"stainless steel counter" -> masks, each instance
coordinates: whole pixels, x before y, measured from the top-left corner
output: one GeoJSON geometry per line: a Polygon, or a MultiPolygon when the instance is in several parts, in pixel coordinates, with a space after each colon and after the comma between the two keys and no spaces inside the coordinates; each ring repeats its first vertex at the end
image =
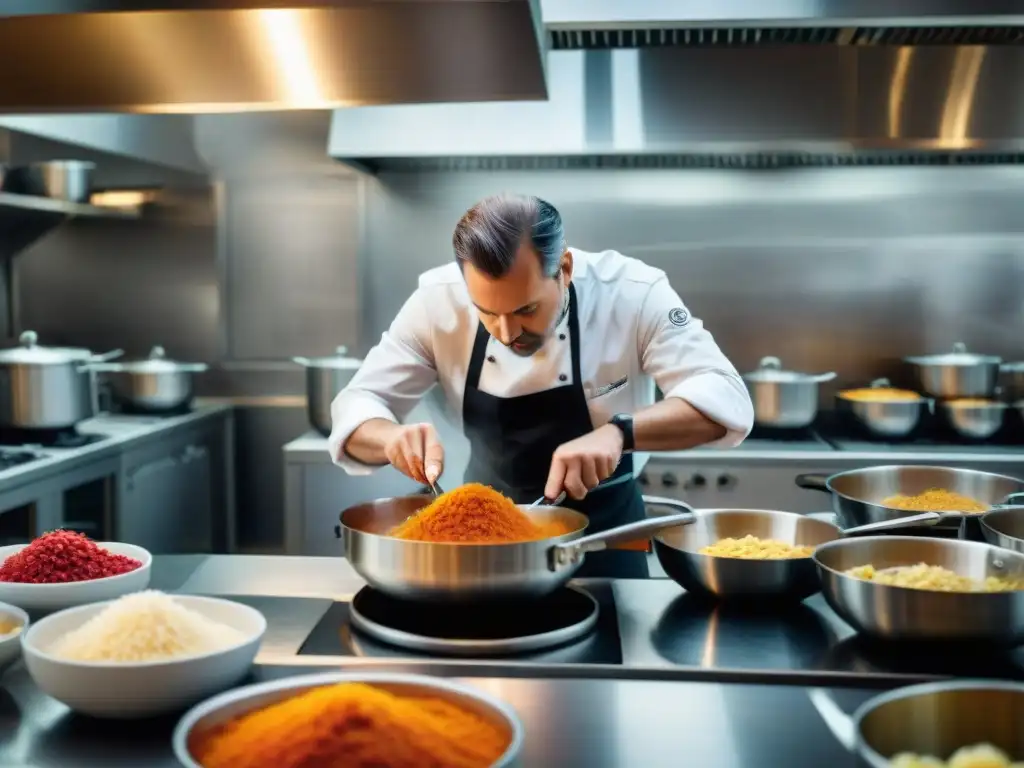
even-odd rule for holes
{"type": "MultiPolygon", "coordinates": [[[[591,663],[580,657],[584,643],[526,657],[479,659],[450,659],[414,654],[360,637],[346,622],[347,602],[364,584],[346,561],[336,558],[192,555],[155,557],[152,586],[162,590],[228,596],[261,609],[270,624],[252,678],[259,680],[318,669],[352,667],[407,671],[467,679],[509,700],[523,716],[528,732],[526,766],[677,766],[682,752],[691,764],[719,768],[816,767],[844,757],[806,698],[807,687],[826,686],[849,712],[875,689],[950,676],[983,676],[1024,679],[1024,651],[1004,654],[918,649],[911,654],[865,644],[816,597],[788,610],[757,613],[712,607],[696,602],[671,581],[580,581],[577,585],[595,592],[611,592],[616,620],[611,632],[622,652],[618,663],[591,663]]],[[[173,766],[168,744],[175,717],[130,724],[99,722],[71,714],[65,707],[39,693],[19,662],[0,681],[0,766],[173,766]]]]}
{"type": "Polygon", "coordinates": [[[217,402],[197,401],[195,408],[187,414],[166,417],[154,416],[124,416],[113,414],[103,414],[79,423],[76,428],[80,433],[102,435],[105,439],[90,444],[72,448],[60,448],[50,447],[40,448],[39,452],[45,456],[41,459],[7,469],[0,476],[0,490],[5,492],[21,485],[35,482],[57,474],[64,473],[81,465],[119,454],[127,448],[142,445],[149,441],[158,440],[168,432],[230,410],[230,405],[217,402]]]}

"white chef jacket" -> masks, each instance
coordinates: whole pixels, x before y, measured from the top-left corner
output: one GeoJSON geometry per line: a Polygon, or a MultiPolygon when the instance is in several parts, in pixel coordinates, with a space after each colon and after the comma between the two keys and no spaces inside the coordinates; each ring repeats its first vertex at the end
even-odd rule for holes
{"type": "MultiPolygon", "coordinates": [[[[753,426],[753,407],[743,380],[699,320],[690,314],[662,271],[614,251],[591,253],[573,249],[573,282],[576,289],[583,388],[595,429],[616,414],[635,412],[655,402],[655,383],[666,398],[679,397],[728,430],[726,435],[710,445],[726,448],[740,444],[753,426]]],[[[463,391],[480,317],[469,297],[459,265],[454,262],[421,274],[418,286],[349,383],[332,401],[332,432],[327,443],[334,462],[353,475],[367,474],[374,469],[349,457],[342,449],[349,436],[364,422],[377,417],[400,423],[435,384],[440,386],[455,417],[461,421],[463,391]]],[[[478,388],[497,397],[516,397],[573,383],[567,312],[554,333],[534,356],[518,356],[494,338],[489,339],[478,388]]]]}

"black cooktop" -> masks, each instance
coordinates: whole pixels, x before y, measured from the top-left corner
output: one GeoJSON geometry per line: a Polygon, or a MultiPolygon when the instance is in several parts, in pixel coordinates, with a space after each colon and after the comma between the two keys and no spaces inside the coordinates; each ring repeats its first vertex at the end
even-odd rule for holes
{"type": "Polygon", "coordinates": [[[763,673],[799,674],[819,678],[823,684],[838,676],[861,675],[889,678],[929,678],[967,677],[1024,680],[1024,647],[1004,648],[974,644],[884,642],[851,633],[823,602],[820,595],[794,606],[760,610],[748,605],[732,607],[714,604],[684,593],[670,602],[653,627],[650,638],[654,650],[663,659],[675,665],[763,673]]]}
{"type": "Polygon", "coordinates": [[[73,427],[62,429],[21,429],[5,427],[0,429],[0,446],[37,446],[49,448],[71,449],[93,444],[108,439],[106,435],[79,432],[73,427]]]}
{"type": "MultiPolygon", "coordinates": [[[[448,607],[398,602],[371,591],[357,595],[362,613],[371,614],[378,620],[386,620],[391,627],[406,632],[442,637],[489,640],[546,632],[583,618],[591,601],[574,599],[570,589],[537,601],[523,602],[497,601],[489,605],[448,607]]],[[[435,658],[446,655],[442,651],[421,652],[389,643],[368,634],[352,624],[349,602],[335,602],[323,616],[299,650],[299,655],[361,656],[391,658],[435,658]]],[[[539,663],[622,664],[622,657],[615,603],[610,585],[588,586],[586,592],[596,600],[599,608],[596,624],[590,632],[569,643],[529,652],[506,654],[512,659],[539,663]]],[[[495,653],[472,654],[461,652],[457,658],[482,660],[495,658],[495,653]]]]}
{"type": "Polygon", "coordinates": [[[42,455],[32,451],[16,450],[0,448],[0,471],[10,469],[43,458],[42,455]]]}

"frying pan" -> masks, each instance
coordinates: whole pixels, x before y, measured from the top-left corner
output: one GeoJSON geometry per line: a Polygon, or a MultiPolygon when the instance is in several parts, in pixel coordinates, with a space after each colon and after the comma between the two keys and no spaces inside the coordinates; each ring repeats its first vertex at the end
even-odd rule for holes
{"type": "Polygon", "coordinates": [[[387,532],[433,500],[433,495],[417,495],[379,500],[350,508],[341,513],[340,523],[346,556],[353,568],[370,585],[388,595],[402,599],[469,602],[509,597],[539,597],[554,591],[566,583],[580,567],[585,554],[644,538],[664,529],[693,522],[693,509],[679,500],[643,496],[645,504],[676,509],[676,514],[653,517],[588,536],[583,535],[590,521],[586,515],[564,507],[518,505],[520,510],[540,524],[560,523],[568,532],[560,536],[528,542],[482,544],[411,541],[390,537],[387,532]]]}
{"type": "Polygon", "coordinates": [[[980,526],[985,540],[990,544],[1024,554],[1024,506],[1006,506],[989,511],[980,517],[980,526]]]}
{"type": "MultiPolygon", "coordinates": [[[[940,488],[961,494],[990,506],[1009,503],[1014,496],[1024,497],[1024,481],[1013,477],[974,470],[922,465],[894,465],[870,467],[842,472],[829,476],[802,473],[796,479],[796,484],[803,488],[824,491],[831,494],[833,507],[840,525],[847,528],[888,520],[898,520],[920,513],[883,506],[882,501],[895,494],[915,495],[931,488],[940,488]]],[[[933,518],[915,524],[958,528],[965,520],[978,519],[979,514],[966,514],[954,511],[941,511],[933,518]]]]}
{"type": "Polygon", "coordinates": [[[902,522],[886,521],[858,528],[842,529],[830,522],[797,513],[772,510],[740,509],[703,509],[695,511],[695,524],[661,531],[654,536],[655,553],[666,573],[689,592],[720,600],[768,598],[798,602],[819,591],[821,583],[813,557],[757,560],[701,554],[700,549],[726,538],[741,538],[748,535],[798,546],[816,547],[844,536],[875,532],[903,526],[902,522]]]}
{"type": "Polygon", "coordinates": [[[868,564],[880,569],[924,563],[943,567],[960,575],[980,580],[993,576],[1024,577],[1024,555],[979,542],[911,536],[877,536],[837,540],[820,546],[813,555],[821,578],[823,595],[834,611],[859,633],[884,640],[911,641],[982,642],[998,645],[1015,645],[1024,642],[1024,591],[990,593],[968,592],[944,592],[885,585],[846,574],[849,569],[868,564]]]}

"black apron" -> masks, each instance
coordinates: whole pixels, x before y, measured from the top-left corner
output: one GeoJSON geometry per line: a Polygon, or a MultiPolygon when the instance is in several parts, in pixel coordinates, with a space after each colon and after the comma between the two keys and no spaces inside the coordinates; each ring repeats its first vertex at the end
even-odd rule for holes
{"type": "MultiPolygon", "coordinates": [[[[463,406],[464,429],[471,446],[471,456],[464,480],[489,485],[521,504],[528,504],[543,496],[553,453],[559,446],[592,431],[593,427],[584,390],[580,362],[580,334],[574,285],[569,285],[569,330],[573,376],[573,383],[518,397],[502,398],[482,392],[478,387],[483,366],[498,364],[485,354],[490,335],[481,323],[478,329],[467,373],[463,406]]],[[[625,454],[605,487],[591,492],[582,500],[566,499],[564,505],[588,515],[590,522],[587,533],[594,533],[646,518],[643,501],[633,475],[633,455],[625,454]]],[[[646,554],[640,551],[611,550],[586,555],[577,577],[645,578],[649,576],[646,554]]],[[[564,336],[547,342],[564,341],[564,336]]]]}

